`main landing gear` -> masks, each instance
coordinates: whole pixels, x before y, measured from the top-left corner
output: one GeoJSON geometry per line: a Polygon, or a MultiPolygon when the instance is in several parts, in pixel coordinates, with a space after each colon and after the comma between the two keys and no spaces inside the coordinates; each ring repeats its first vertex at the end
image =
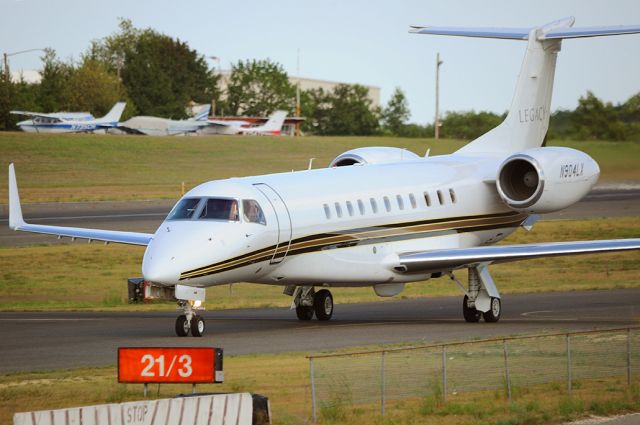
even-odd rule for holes
{"type": "Polygon", "coordinates": [[[200,337],[204,334],[205,328],[205,322],[203,318],[195,313],[197,308],[190,301],[180,300],[178,303],[178,308],[183,310],[184,314],[177,317],[175,326],[176,334],[181,337],[186,337],[190,332],[193,337],[200,337]]]}
{"type": "Polygon", "coordinates": [[[481,317],[488,323],[493,323],[498,322],[501,316],[501,301],[500,296],[488,270],[487,265],[483,264],[478,266],[468,268],[469,276],[468,289],[465,288],[451,272],[448,276],[457,283],[465,293],[462,305],[462,310],[463,316],[466,322],[473,323],[479,322],[481,317]]]}
{"type": "Polygon", "coordinates": [[[319,321],[327,321],[331,319],[334,308],[333,298],[330,291],[326,289],[322,289],[316,293],[313,287],[299,287],[294,289],[293,287],[288,287],[284,290],[285,294],[293,295],[292,309],[295,308],[298,319],[304,321],[312,320],[314,314],[319,321]]]}

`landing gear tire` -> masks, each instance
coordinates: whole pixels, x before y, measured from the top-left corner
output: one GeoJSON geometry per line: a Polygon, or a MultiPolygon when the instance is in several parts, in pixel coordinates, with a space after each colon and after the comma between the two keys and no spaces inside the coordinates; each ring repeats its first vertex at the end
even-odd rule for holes
{"type": "Polygon", "coordinates": [[[483,313],[484,320],[488,323],[494,323],[499,321],[501,314],[501,302],[499,298],[491,297],[490,310],[483,313]]]}
{"type": "Polygon", "coordinates": [[[198,315],[194,315],[191,320],[191,325],[190,327],[192,336],[197,337],[201,337],[203,334],[205,330],[205,323],[204,319],[200,316],[198,315]]]}
{"type": "MultiPolygon", "coordinates": [[[[479,322],[482,313],[475,308],[468,306],[468,297],[466,294],[463,299],[463,316],[466,322],[475,323],[479,322]]],[[[486,321],[486,315],[485,318],[486,321]]]]}
{"type": "Polygon", "coordinates": [[[313,307],[309,306],[304,306],[300,305],[296,307],[296,314],[299,320],[304,321],[308,321],[312,319],[314,314],[314,311],[313,307]]]}
{"type": "Polygon", "coordinates": [[[176,334],[181,337],[186,337],[189,333],[190,329],[189,322],[187,319],[186,315],[180,315],[176,320],[175,331],[176,329],[176,334]]]}
{"type": "Polygon", "coordinates": [[[333,299],[331,294],[329,290],[323,289],[314,295],[314,304],[313,308],[316,316],[319,321],[327,321],[331,319],[333,312],[333,299]]]}

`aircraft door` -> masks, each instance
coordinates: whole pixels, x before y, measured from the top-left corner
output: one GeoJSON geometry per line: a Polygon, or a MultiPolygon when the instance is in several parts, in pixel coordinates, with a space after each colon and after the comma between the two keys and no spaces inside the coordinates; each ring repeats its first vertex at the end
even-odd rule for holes
{"type": "Polygon", "coordinates": [[[288,209],[282,197],[269,185],[263,183],[253,184],[265,197],[275,213],[277,224],[277,238],[275,251],[270,261],[270,264],[278,264],[285,258],[290,248],[292,233],[291,217],[288,209]]]}

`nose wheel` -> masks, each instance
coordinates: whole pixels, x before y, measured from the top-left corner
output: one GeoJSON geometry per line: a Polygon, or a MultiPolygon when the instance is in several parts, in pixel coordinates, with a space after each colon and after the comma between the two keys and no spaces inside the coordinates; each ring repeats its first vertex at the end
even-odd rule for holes
{"type": "Polygon", "coordinates": [[[176,320],[175,327],[176,335],[180,337],[185,337],[189,335],[190,332],[193,337],[202,337],[205,330],[205,322],[203,318],[195,313],[195,311],[191,303],[187,301],[179,301],[179,308],[183,309],[185,314],[180,315],[176,320]]]}

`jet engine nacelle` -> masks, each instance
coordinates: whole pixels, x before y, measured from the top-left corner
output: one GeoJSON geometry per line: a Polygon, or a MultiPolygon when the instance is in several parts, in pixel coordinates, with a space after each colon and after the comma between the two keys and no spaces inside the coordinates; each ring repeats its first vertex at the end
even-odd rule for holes
{"type": "Polygon", "coordinates": [[[508,157],[500,166],[496,180],[497,190],[502,200],[511,208],[519,212],[534,213],[547,213],[563,209],[577,202],[588,193],[598,180],[600,171],[597,162],[585,153],[574,149],[559,147],[541,147],[520,152],[508,157]]]}
{"type": "Polygon", "coordinates": [[[329,167],[337,167],[355,165],[373,164],[398,162],[406,160],[413,160],[421,158],[414,153],[405,149],[393,147],[364,147],[354,149],[343,153],[337,157],[330,163],[329,167]]]}

